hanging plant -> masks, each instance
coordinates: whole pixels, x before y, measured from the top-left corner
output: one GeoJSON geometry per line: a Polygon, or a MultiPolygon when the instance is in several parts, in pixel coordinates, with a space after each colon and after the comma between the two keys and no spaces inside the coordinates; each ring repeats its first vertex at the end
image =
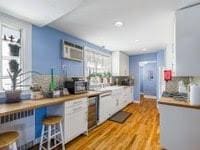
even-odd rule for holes
{"type": "Polygon", "coordinates": [[[13,56],[19,56],[19,54],[20,46],[16,44],[9,44],[10,50],[10,55],[13,56]]]}

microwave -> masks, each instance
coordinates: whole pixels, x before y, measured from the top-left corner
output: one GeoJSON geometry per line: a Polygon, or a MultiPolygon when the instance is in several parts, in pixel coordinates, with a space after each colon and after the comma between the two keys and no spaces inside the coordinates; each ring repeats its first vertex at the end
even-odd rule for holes
{"type": "Polygon", "coordinates": [[[87,92],[89,87],[88,82],[87,82],[83,80],[78,80],[76,81],[65,81],[64,83],[64,87],[67,88],[70,94],[78,94],[85,93],[87,92]]]}

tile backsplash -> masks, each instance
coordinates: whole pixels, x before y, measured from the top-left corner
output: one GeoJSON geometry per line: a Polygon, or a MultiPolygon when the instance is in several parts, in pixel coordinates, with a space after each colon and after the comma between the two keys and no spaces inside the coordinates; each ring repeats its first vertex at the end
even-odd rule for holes
{"type": "MultiPolygon", "coordinates": [[[[36,84],[40,86],[41,86],[44,91],[48,91],[49,89],[49,85],[51,81],[51,75],[33,75],[32,78],[32,84],[36,84]]],[[[64,82],[65,78],[61,76],[57,75],[54,75],[54,79],[57,84],[62,84],[64,82]]]]}
{"type": "Polygon", "coordinates": [[[178,92],[179,87],[178,83],[179,81],[188,82],[191,84],[195,84],[200,85],[200,77],[173,77],[172,81],[170,81],[166,82],[166,84],[165,91],[170,93],[174,93],[178,92]]]}

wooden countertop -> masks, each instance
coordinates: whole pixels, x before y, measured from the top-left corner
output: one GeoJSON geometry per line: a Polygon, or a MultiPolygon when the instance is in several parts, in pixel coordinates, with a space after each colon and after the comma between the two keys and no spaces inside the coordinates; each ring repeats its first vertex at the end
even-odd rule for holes
{"type": "Polygon", "coordinates": [[[176,100],[174,98],[162,97],[161,98],[158,102],[160,104],[174,106],[180,107],[191,108],[196,109],[200,109],[200,105],[192,105],[188,102],[190,101],[186,101],[176,100]]]}
{"type": "Polygon", "coordinates": [[[0,104],[0,116],[3,116],[8,114],[22,111],[27,110],[33,109],[46,106],[54,105],[64,103],[66,101],[70,101],[81,98],[93,96],[98,95],[104,92],[88,91],[87,93],[75,95],[71,95],[57,98],[49,98],[38,100],[25,100],[21,102],[12,104],[0,104]]]}

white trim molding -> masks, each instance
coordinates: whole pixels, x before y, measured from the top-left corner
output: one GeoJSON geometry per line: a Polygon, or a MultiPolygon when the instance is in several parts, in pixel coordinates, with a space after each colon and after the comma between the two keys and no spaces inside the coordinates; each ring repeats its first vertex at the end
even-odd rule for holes
{"type": "MultiPolygon", "coordinates": [[[[22,41],[22,46],[21,48],[23,52],[22,53],[21,59],[23,60],[22,67],[23,65],[23,72],[33,71],[32,70],[32,24],[22,21],[11,16],[5,15],[7,14],[0,13],[0,36],[2,32],[1,29],[2,25],[4,25],[9,26],[18,29],[22,30],[21,31],[22,41]]],[[[31,85],[32,83],[32,78],[31,80],[32,75],[30,73],[30,79],[26,81],[25,85],[31,85]]],[[[0,37],[0,50],[2,47],[2,40],[0,37]]],[[[0,53],[0,57],[1,59],[1,55],[0,53]]],[[[1,65],[0,67],[1,69],[1,65]]],[[[25,76],[24,78],[26,78],[25,76]]],[[[0,91],[2,88],[0,87],[1,88],[0,91]]]]}

